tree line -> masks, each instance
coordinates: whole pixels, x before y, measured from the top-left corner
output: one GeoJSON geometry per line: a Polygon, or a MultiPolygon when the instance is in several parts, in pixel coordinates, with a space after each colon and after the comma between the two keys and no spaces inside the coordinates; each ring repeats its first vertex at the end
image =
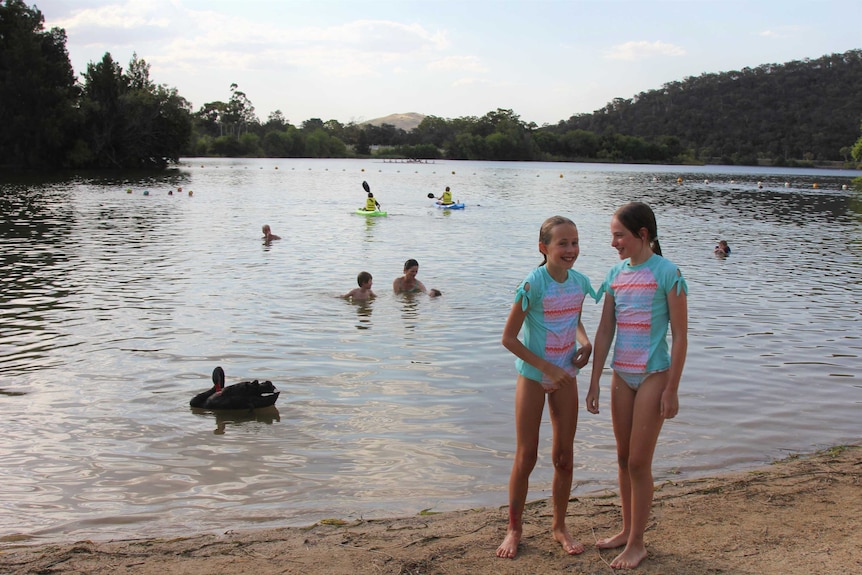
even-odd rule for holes
{"type": "Polygon", "coordinates": [[[149,78],[149,65],[135,55],[125,72],[107,52],[101,62],[88,64],[82,83],[78,82],[69,61],[64,30],[57,28],[45,31],[43,13],[19,0],[7,0],[0,4],[0,126],[0,166],[19,168],[163,168],[177,162],[191,135],[191,106],[172,88],[156,84],[149,78]]]}
{"type": "Polygon", "coordinates": [[[428,115],[410,132],[388,124],[378,126],[312,118],[293,126],[279,109],[260,122],[251,99],[235,84],[230,84],[228,100],[207,102],[196,111],[174,88],[152,82],[148,63],[134,55],[125,71],[107,52],[101,61],[89,63],[79,82],[69,62],[64,29],[45,30],[43,13],[19,0],[0,1],[0,126],[0,166],[20,168],[163,168],[185,156],[270,157],[379,157],[426,159],[585,161],[677,163],[711,162],[790,165],[799,161],[860,161],[856,152],[862,115],[862,51],[720,74],[708,74],[669,84],[627,100],[617,98],[596,113],[575,115],[552,126],[523,121],[513,110],[499,108],[480,117],[445,118],[428,115]]]}

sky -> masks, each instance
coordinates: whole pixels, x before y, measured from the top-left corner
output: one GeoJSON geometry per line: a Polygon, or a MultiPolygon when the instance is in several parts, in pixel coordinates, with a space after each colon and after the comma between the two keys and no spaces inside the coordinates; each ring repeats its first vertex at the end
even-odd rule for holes
{"type": "Polygon", "coordinates": [[[232,83],[248,97],[262,123],[277,109],[294,126],[313,118],[359,123],[391,114],[413,112],[445,118],[480,117],[499,108],[513,111],[522,121],[540,126],[598,110],[615,98],[629,98],[684,78],[811,58],[862,48],[860,0],[686,0],[422,0],[24,0],[44,13],[46,28],[65,28],[71,64],[79,79],[89,63],[98,63],[107,51],[125,71],[134,53],[150,65],[150,80],[177,89],[196,111],[209,102],[230,100],[232,83]]]}

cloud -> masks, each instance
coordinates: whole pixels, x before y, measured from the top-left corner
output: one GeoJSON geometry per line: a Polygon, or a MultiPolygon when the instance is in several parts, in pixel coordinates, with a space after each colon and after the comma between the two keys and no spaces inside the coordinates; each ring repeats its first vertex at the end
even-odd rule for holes
{"type": "Polygon", "coordinates": [[[671,56],[682,56],[686,54],[685,49],[679,46],[659,41],[652,42],[642,41],[631,41],[613,47],[606,55],[607,58],[631,61],[638,61],[654,57],[671,56]]]}
{"type": "Polygon", "coordinates": [[[172,0],[128,0],[107,6],[76,10],[70,16],[48,23],[66,29],[67,35],[92,49],[113,50],[132,48],[155,68],[189,71],[242,69],[274,73],[303,69],[320,75],[341,77],[380,76],[398,68],[421,69],[430,61],[436,60],[450,46],[446,32],[430,30],[418,24],[407,24],[386,20],[357,20],[324,27],[288,27],[276,21],[257,21],[240,16],[219,13],[211,10],[191,10],[172,0]]]}
{"type": "Polygon", "coordinates": [[[151,40],[162,39],[171,35],[171,13],[175,12],[169,6],[157,1],[130,0],[123,4],[113,4],[99,7],[74,10],[70,16],[46,22],[47,26],[64,28],[69,35],[73,35],[83,40],[78,42],[87,45],[128,45],[143,39],[151,40]]]}
{"type": "Polygon", "coordinates": [[[479,72],[484,73],[488,71],[488,67],[484,66],[479,58],[474,56],[450,56],[437,60],[433,61],[428,64],[428,69],[436,71],[460,71],[479,72]]]}
{"type": "Polygon", "coordinates": [[[803,32],[803,28],[799,26],[783,26],[776,29],[770,29],[764,30],[759,33],[761,37],[777,39],[792,38],[796,37],[803,32]]]}

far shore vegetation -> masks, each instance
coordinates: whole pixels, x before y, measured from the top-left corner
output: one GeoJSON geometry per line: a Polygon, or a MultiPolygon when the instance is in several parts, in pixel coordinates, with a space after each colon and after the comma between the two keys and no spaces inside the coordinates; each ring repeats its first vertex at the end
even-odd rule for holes
{"type": "Polygon", "coordinates": [[[64,29],[44,30],[44,14],[20,0],[0,0],[0,71],[0,126],[0,170],[86,169],[162,169],[178,162],[180,157],[375,158],[409,161],[448,159],[510,161],[569,161],[682,164],[718,164],[855,168],[862,167],[862,49],[805,60],[687,78],[627,99],[617,98],[599,110],[543,126],[523,121],[514,110],[499,108],[479,117],[444,118],[430,115],[408,130],[386,123],[349,123],[311,118],[294,125],[280,109],[261,121],[249,96],[231,83],[227,101],[213,100],[196,109],[172,87],[154,83],[148,62],[135,55],[124,70],[107,52],[99,62],[90,62],[78,78],[70,65],[64,29]]]}

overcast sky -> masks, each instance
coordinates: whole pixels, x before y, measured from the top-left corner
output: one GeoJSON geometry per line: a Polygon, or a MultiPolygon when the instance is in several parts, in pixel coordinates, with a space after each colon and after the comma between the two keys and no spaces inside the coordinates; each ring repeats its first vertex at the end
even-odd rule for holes
{"type": "Polygon", "coordinates": [[[40,0],[24,0],[42,10],[47,27],[64,27],[72,66],[79,76],[108,52],[125,69],[134,52],[150,64],[152,81],[174,87],[198,110],[205,102],[229,100],[232,82],[248,96],[262,122],[277,109],[295,126],[310,118],[359,122],[395,113],[415,112],[449,118],[483,115],[498,108],[512,109],[523,121],[554,124],[573,115],[594,112],[616,97],[626,98],[687,77],[810,58],[862,48],[862,4],[859,0],[781,1],[530,0],[514,1],[470,0],[40,0]]]}

